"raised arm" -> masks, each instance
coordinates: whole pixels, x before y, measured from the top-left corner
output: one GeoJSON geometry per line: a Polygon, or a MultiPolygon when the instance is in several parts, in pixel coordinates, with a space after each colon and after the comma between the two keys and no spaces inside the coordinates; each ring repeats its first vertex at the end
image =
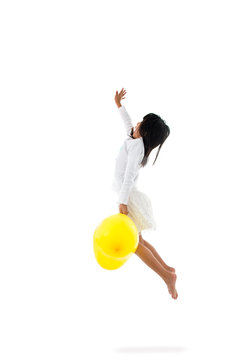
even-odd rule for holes
{"type": "Polygon", "coordinates": [[[121,101],[123,99],[125,99],[126,90],[122,89],[118,95],[118,91],[116,91],[115,97],[115,101],[117,106],[119,110],[120,115],[123,121],[124,125],[126,129],[127,135],[130,135],[131,131],[133,127],[132,121],[129,115],[124,106],[122,106],[121,101]]]}

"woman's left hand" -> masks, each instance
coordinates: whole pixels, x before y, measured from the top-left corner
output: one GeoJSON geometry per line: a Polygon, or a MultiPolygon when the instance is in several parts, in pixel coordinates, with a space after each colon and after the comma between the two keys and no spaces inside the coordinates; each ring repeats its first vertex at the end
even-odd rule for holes
{"type": "Polygon", "coordinates": [[[127,215],[128,215],[128,208],[126,204],[121,204],[120,203],[119,208],[120,213],[127,215]]]}
{"type": "Polygon", "coordinates": [[[121,100],[124,99],[125,99],[126,90],[123,88],[122,89],[119,94],[117,90],[115,96],[115,101],[118,107],[122,106],[121,105],[121,100]]]}

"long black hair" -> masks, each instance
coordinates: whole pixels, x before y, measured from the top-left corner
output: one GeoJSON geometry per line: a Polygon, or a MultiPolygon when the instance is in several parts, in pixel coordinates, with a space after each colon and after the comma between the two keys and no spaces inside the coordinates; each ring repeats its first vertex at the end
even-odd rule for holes
{"type": "MultiPolygon", "coordinates": [[[[170,128],[161,117],[153,113],[149,113],[143,117],[143,121],[141,123],[139,127],[139,132],[143,139],[144,146],[145,150],[143,159],[141,163],[141,167],[143,167],[147,164],[149,155],[153,149],[159,146],[153,165],[154,165],[158,156],[160,149],[164,142],[170,134],[170,128]]],[[[133,128],[130,135],[133,139],[133,128]]]]}

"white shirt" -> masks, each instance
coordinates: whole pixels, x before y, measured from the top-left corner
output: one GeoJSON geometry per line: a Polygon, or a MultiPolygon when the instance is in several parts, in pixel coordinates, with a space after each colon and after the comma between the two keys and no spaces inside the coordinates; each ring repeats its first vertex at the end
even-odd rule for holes
{"type": "Polygon", "coordinates": [[[115,161],[115,168],[114,177],[111,189],[119,193],[118,202],[120,204],[128,204],[128,201],[131,190],[136,184],[139,176],[139,172],[141,163],[144,156],[144,145],[142,137],[134,139],[129,136],[133,127],[131,119],[124,106],[118,108],[121,117],[125,126],[128,137],[124,142],[121,148],[115,161]]]}

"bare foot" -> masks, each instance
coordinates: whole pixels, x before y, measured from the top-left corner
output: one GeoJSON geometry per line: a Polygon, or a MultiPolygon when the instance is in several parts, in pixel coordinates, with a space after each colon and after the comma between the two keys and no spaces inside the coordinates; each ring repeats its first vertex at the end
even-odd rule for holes
{"type": "Polygon", "coordinates": [[[177,299],[178,295],[177,291],[175,287],[176,279],[177,279],[177,275],[175,273],[171,273],[165,281],[168,287],[168,290],[169,292],[172,296],[172,298],[177,299]]]}

